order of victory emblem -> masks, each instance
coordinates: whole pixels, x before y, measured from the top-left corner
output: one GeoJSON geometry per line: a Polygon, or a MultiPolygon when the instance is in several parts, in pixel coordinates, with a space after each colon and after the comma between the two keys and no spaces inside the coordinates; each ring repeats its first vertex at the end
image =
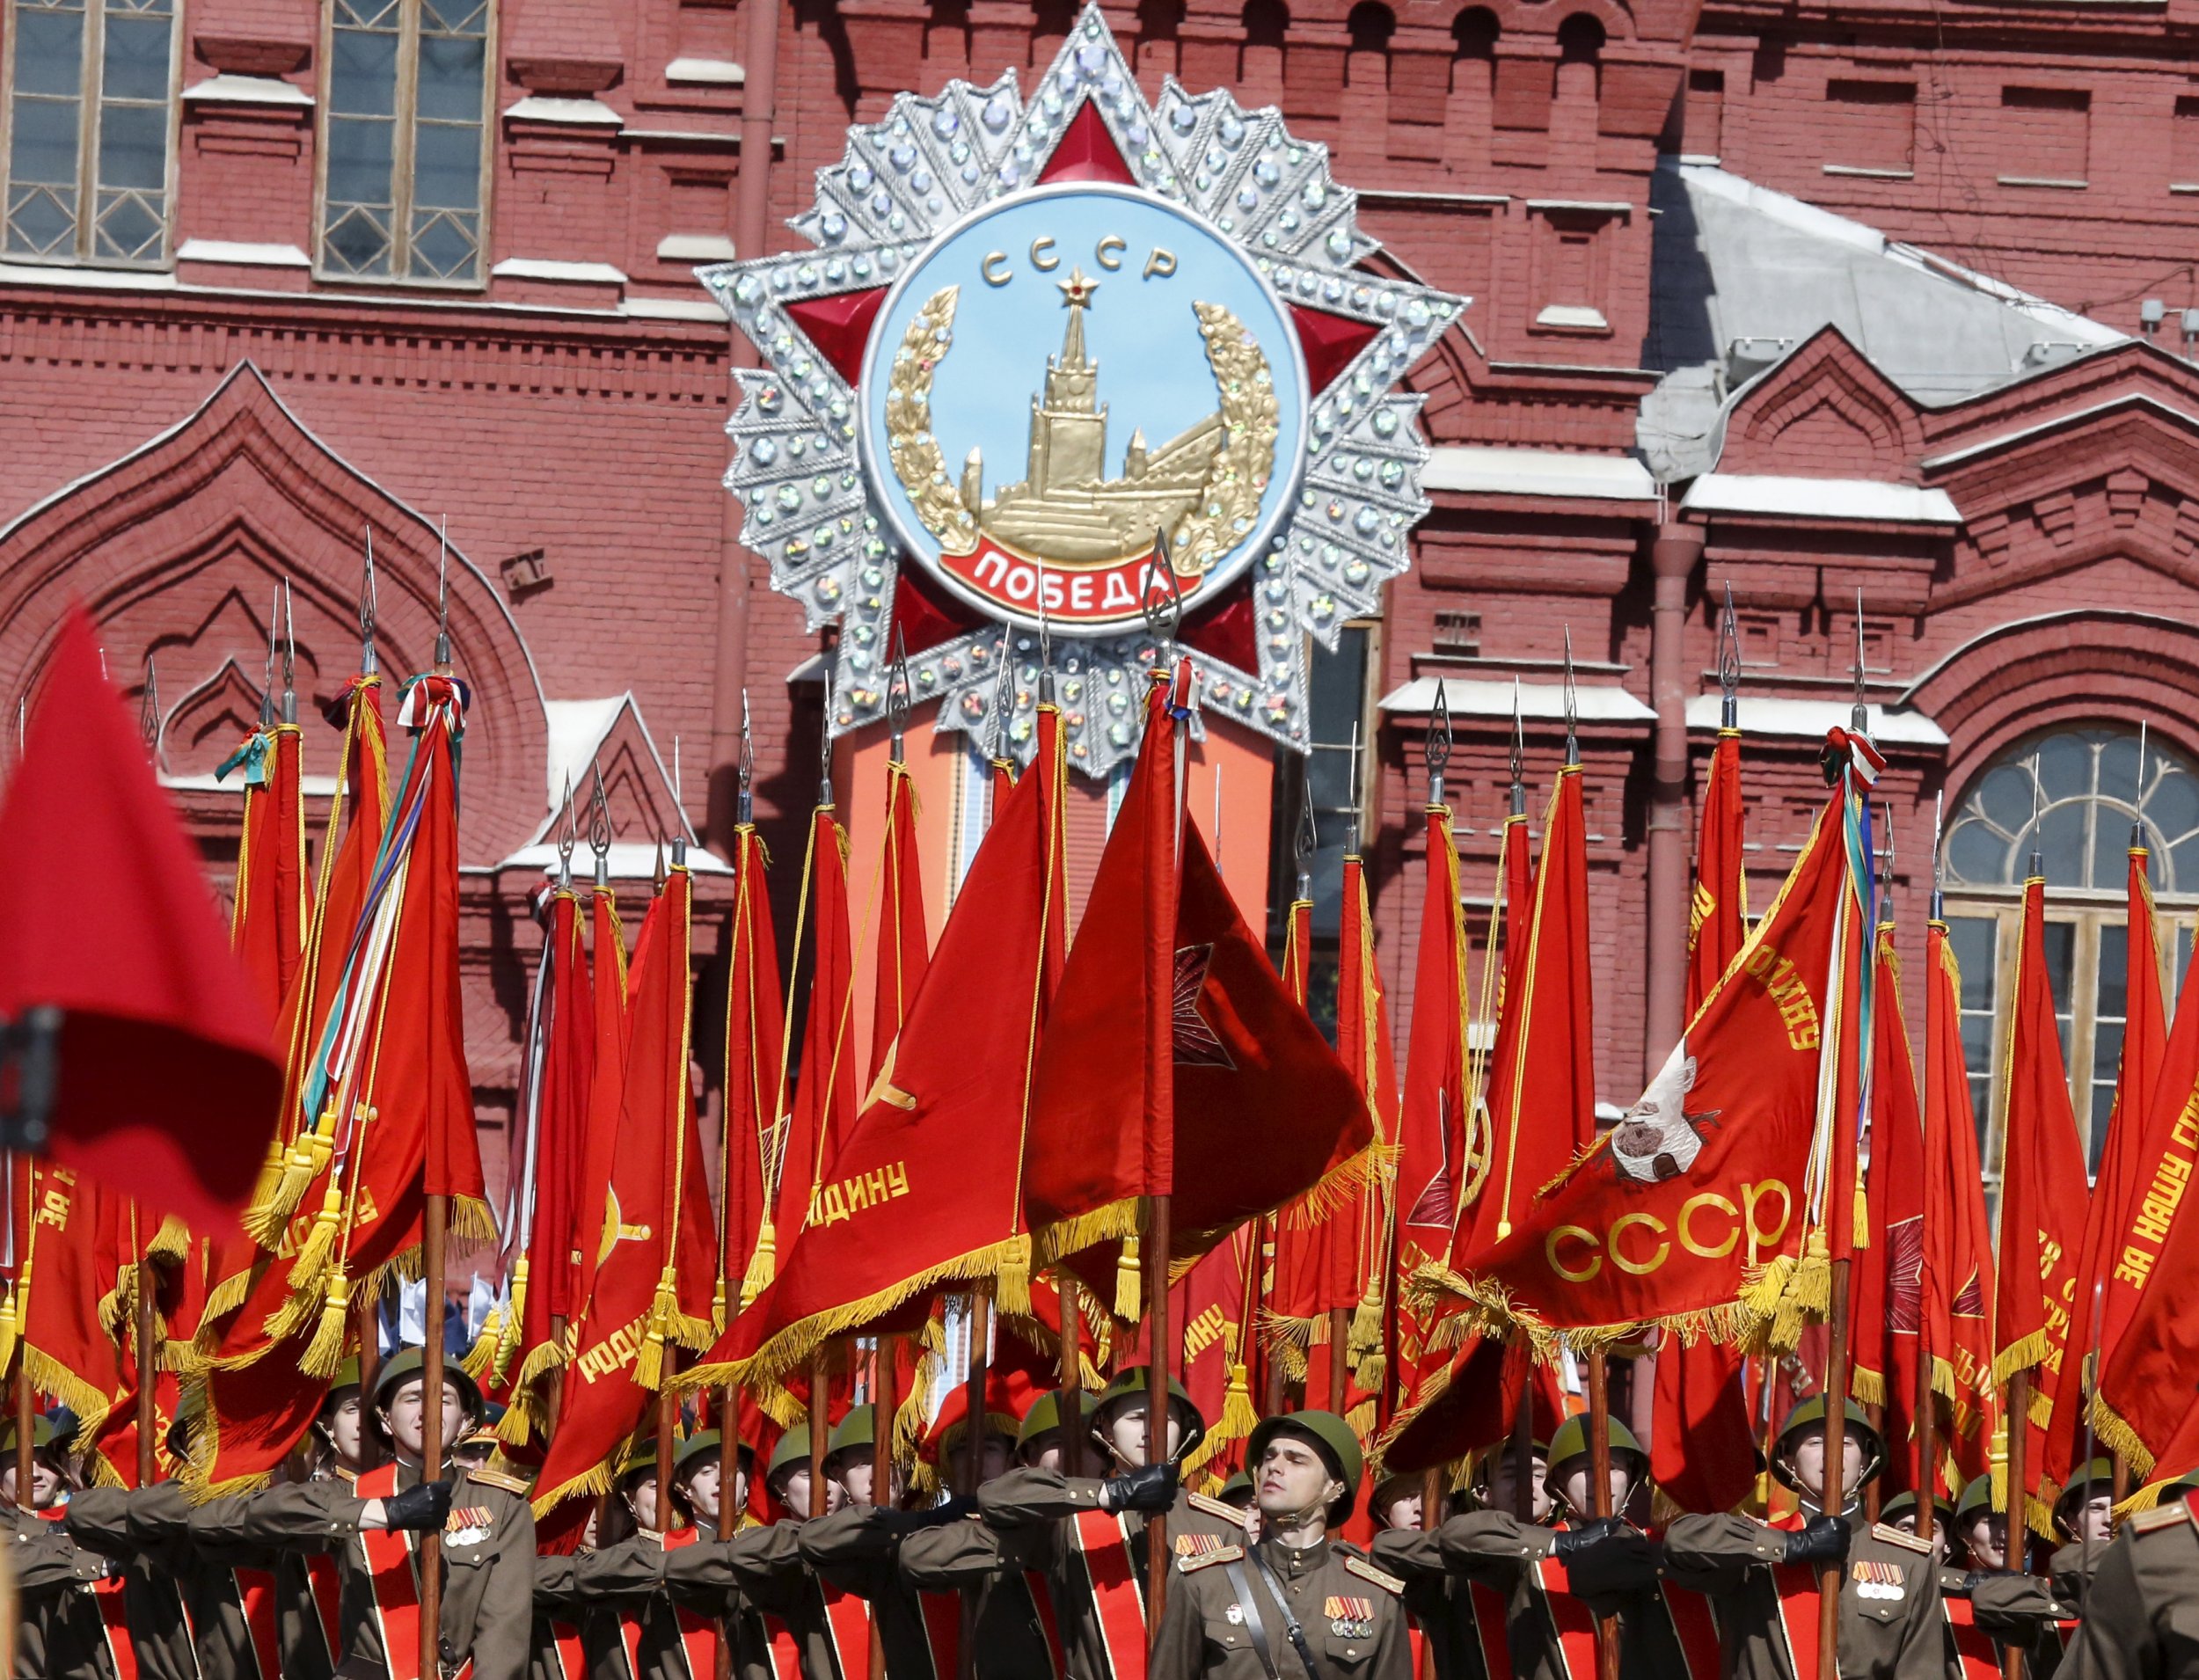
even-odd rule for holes
{"type": "Polygon", "coordinates": [[[1395,387],[1465,306],[1462,300],[1363,267],[1378,247],[1355,227],[1355,195],[1332,182],[1325,148],[1292,140],[1275,110],[1242,111],[1224,91],[1193,96],[1171,79],[1149,106],[1096,8],[1087,10],[1026,105],[1011,72],[989,89],[956,82],[935,98],[899,95],[884,122],[852,129],[844,162],[819,172],[815,206],[792,223],[816,248],[702,270],[702,277],[768,365],[743,375],[727,486],[746,505],[745,542],[771,563],[773,586],[803,602],[811,627],[842,623],[829,721],[836,734],[880,719],[895,633],[907,646],[916,699],[939,698],[939,721],[1028,756],[1041,631],[1051,633],[1070,762],[1100,774],[1134,751],[1142,711],[1141,673],[1156,656],[1141,604],[1156,591],[1182,597],[1180,646],[1198,670],[1204,705],[1304,750],[1307,634],[1328,642],[1409,563],[1408,534],[1424,513],[1417,397],[1395,387]]]}

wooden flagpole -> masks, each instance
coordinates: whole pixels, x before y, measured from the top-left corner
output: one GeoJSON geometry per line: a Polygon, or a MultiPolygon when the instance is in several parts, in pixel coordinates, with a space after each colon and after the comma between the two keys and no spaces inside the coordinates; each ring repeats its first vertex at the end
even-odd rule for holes
{"type": "Polygon", "coordinates": [[[810,1481],[808,1517],[821,1517],[828,1513],[823,1466],[826,1456],[829,1420],[829,1342],[821,1343],[811,1362],[807,1413],[810,1481]]]}
{"type": "MultiPolygon", "coordinates": [[[[1611,1486],[1610,1414],[1607,1357],[1599,1348],[1586,1356],[1593,1515],[1599,1518],[1614,1516],[1611,1486]]],[[[1619,1626],[1615,1614],[1596,1617],[1597,1665],[1600,1680],[1618,1680],[1620,1660],[1619,1626]]],[[[1522,1414],[1531,1415],[1523,1395],[1522,1414]]]]}
{"type": "MultiPolygon", "coordinates": [[[[2027,1443],[2031,1376],[2027,1369],[2016,1371],[2008,1381],[2005,1416],[2007,1438],[2006,1465],[2006,1542],[2003,1567],[2018,1574],[2027,1573],[2025,1564],[2027,1549],[2027,1443]]],[[[2027,1656],[2022,1646],[2010,1644],[2002,1646],[2004,1680],[2023,1680],[2027,1656]]]]}
{"type": "MultiPolygon", "coordinates": [[[[446,1443],[442,1439],[442,1390],[444,1370],[443,1304],[446,1279],[447,1195],[435,1192],[426,1196],[423,1253],[425,1284],[422,1384],[423,1424],[421,1476],[423,1480],[441,1479],[446,1443]]],[[[429,1531],[421,1534],[418,1549],[420,1605],[419,1673],[440,1674],[440,1617],[442,1587],[440,1532],[429,1531]]]]}

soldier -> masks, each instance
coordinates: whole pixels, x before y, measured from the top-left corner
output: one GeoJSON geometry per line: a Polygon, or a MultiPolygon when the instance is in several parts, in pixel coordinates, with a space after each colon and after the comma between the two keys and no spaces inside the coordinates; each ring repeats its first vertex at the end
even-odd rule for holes
{"type": "MultiPolygon", "coordinates": [[[[1518,1513],[1516,1471],[1514,1445],[1508,1440],[1488,1444],[1471,1455],[1470,1491],[1480,1509],[1518,1513]]],[[[1549,1445],[1538,1438],[1530,1443],[1529,1509],[1531,1521],[1539,1523],[1548,1521],[1553,1502],[1548,1489],[1549,1445]]]]}
{"type": "MultiPolygon", "coordinates": [[[[1425,1581],[1449,1573],[1481,1590],[1449,1600],[1454,1619],[1472,1628],[1472,1653],[1487,1670],[1528,1680],[1593,1680],[1597,1669],[1596,1627],[1600,1618],[1618,1618],[1622,1673],[1645,1679],[1713,1667],[1717,1640],[1698,1602],[1669,1600],[1662,1589],[1658,1545],[1619,1517],[1594,1517],[1592,1450],[1584,1420],[1574,1417],[1560,1427],[1551,1444],[1543,1489],[1553,1525],[1522,1522],[1510,1509],[1474,1510],[1450,1519],[1434,1531],[1396,1530],[1376,1537],[1375,1561],[1408,1579],[1425,1581]],[[1502,1596],[1501,1645],[1493,1638],[1496,1596],[1502,1596]]],[[[1624,1424],[1610,1424],[1611,1503],[1620,1512],[1648,1474],[1648,1457],[1624,1424]]],[[[1455,1663],[1466,1660],[1461,1627],[1443,1641],[1455,1663]]]]}
{"type": "MultiPolygon", "coordinates": [[[[977,1595],[974,1658],[977,1680],[1062,1680],[1067,1661],[1043,1567],[1054,1543],[1053,1530],[1041,1525],[1001,1533],[975,1514],[961,1521],[911,1534],[899,1543],[899,1564],[909,1582],[929,1597],[973,1590],[977,1595]]],[[[1015,1462],[1026,1467],[1057,1472],[1062,1455],[1059,1394],[1050,1390],[1035,1397],[1019,1424],[1012,1448],[1015,1462]]]]}
{"type": "MultiPolygon", "coordinates": [[[[829,1435],[827,1450],[822,1467],[824,1474],[843,1489],[846,1503],[868,1509],[873,1502],[874,1443],[873,1406],[865,1404],[852,1406],[829,1435]]],[[[894,1484],[885,1502],[890,1506],[898,1503],[902,1491],[897,1469],[890,1479],[894,1484]]]]}
{"type": "Polygon", "coordinates": [[[1177,1464],[1204,1435],[1204,1424],[1182,1386],[1172,1379],[1160,1462],[1148,1463],[1146,1371],[1141,1367],[1121,1372],[1096,1399],[1090,1433],[1113,1472],[1105,1478],[1071,1477],[1041,1465],[1022,1465],[979,1489],[980,1509],[1004,1546],[1044,1575],[1070,1680],[1109,1680],[1142,1674],[1147,1635],[1144,1615],[1148,1515],[1165,1513],[1172,1554],[1180,1559],[1218,1548],[1243,1536],[1242,1513],[1216,1501],[1180,1489],[1177,1464]]]}
{"type": "Polygon", "coordinates": [[[135,1650],[125,1615],[123,1575],[108,1560],[74,1544],[59,1520],[69,1479],[69,1464],[50,1421],[41,1416],[33,1421],[33,1460],[29,1509],[18,1504],[16,1424],[10,1422],[0,1432],[0,1501],[14,1536],[9,1559],[20,1619],[16,1633],[14,1674],[18,1680],[128,1680],[138,1671],[135,1650]]]}
{"type": "MultiPolygon", "coordinates": [[[[1881,1508],[1881,1521],[1889,1526],[1912,1536],[1918,1532],[1919,1513],[1916,1494],[1906,1490],[1888,1499],[1881,1508]]],[[[1955,1519],[1955,1507],[1952,1502],[1935,1495],[1933,1505],[1934,1518],[1932,1543],[1937,1559],[1944,1564],[1955,1519]]]]}
{"type": "Polygon", "coordinates": [[[1370,1562],[1356,1547],[1328,1535],[1350,1515],[1363,1467],[1360,1446],[1348,1424],[1329,1412],[1305,1411],[1263,1421],[1247,1440],[1260,1535],[1248,1545],[1240,1540],[1178,1558],[1179,1574],[1153,1643],[1151,1680],[1271,1680],[1300,1666],[1308,1676],[1348,1674],[1370,1680],[1411,1680],[1412,1659],[1399,1580],[1370,1562]]]}
{"type": "Polygon", "coordinates": [[[722,1618],[737,1613],[734,1606],[720,1603],[698,1605],[676,1598],[668,1583],[665,1560],[672,1552],[699,1543],[700,1535],[692,1526],[667,1530],[664,1523],[677,1511],[659,1489],[655,1443],[646,1440],[619,1465],[614,1489],[628,1537],[575,1559],[562,1596],[609,1615],[626,1669],[639,1680],[715,1680],[719,1642],[727,1635],[722,1618]]]}
{"type": "MultiPolygon", "coordinates": [[[[682,1441],[676,1450],[673,1474],[673,1502],[699,1541],[719,1538],[723,1493],[720,1429],[698,1430],[682,1441]]],[[[745,1442],[735,1442],[733,1509],[736,1514],[735,1528],[744,1522],[755,1457],[754,1449],[745,1442]]]]}
{"type": "MultiPolygon", "coordinates": [[[[420,1680],[416,1637],[420,1600],[413,1535],[442,1530],[444,1570],[439,1633],[442,1665],[453,1669],[471,1659],[472,1680],[520,1680],[527,1669],[534,1588],[535,1535],[524,1480],[493,1470],[473,1472],[455,1479],[422,1478],[426,1401],[420,1350],[413,1348],[389,1361],[377,1378],[369,1421],[394,1450],[396,1461],[355,1478],[271,1487],[242,1498],[230,1521],[230,1532],[247,1542],[332,1554],[337,1564],[340,1587],[341,1680],[420,1680]]],[[[443,1439],[456,1443],[479,1407],[479,1391],[453,1361],[444,1366],[443,1439]]]]}
{"type": "Polygon", "coordinates": [[[1775,1443],[1772,1475],[1801,1497],[1796,1513],[1768,1523],[1727,1514],[1676,1518],[1663,1538],[1669,1581],[1707,1595],[1717,1609],[1726,1680],[1816,1680],[1822,1567],[1843,1563],[1839,1603],[1840,1669],[1845,1680],[1942,1680],[1945,1644],[1936,1567],[1928,1546],[1911,1534],[1864,1519],[1862,1491],[1883,1463],[1883,1441],[1859,1406],[1848,1402],[1841,1435],[1843,1510],[1829,1514],[1822,1508],[1829,1451],[1824,1402],[1819,1396],[1792,1409],[1775,1443]]]}
{"type": "Polygon", "coordinates": [[[2057,1680],[2191,1680],[2199,1676],[2199,1644],[2190,1630],[2191,1606],[2199,1591],[2199,1472],[2193,1472],[2164,1487],[2159,1503],[2130,1517],[2100,1556],[2086,1590],[2081,1624],[2074,1634],[2057,1680]]]}
{"type": "MultiPolygon", "coordinates": [[[[975,1501],[963,1497],[915,1512],[852,1501],[839,1511],[801,1525],[798,1538],[800,1557],[829,1588],[857,1596],[870,1606],[885,1664],[885,1680],[953,1680],[959,1669],[961,1605],[958,1595],[921,1592],[907,1577],[898,1560],[902,1541],[929,1530],[960,1523],[975,1512],[975,1501]]],[[[973,1654],[983,1649],[982,1636],[973,1654]]]]}
{"type": "MultiPolygon", "coordinates": [[[[1479,1587],[1437,1567],[1408,1568],[1386,1561],[1383,1565],[1405,1581],[1404,1602],[1411,1618],[1414,1676],[1422,1673],[1421,1650],[1430,1651],[1436,1680],[1485,1680],[1487,1671],[1477,1637],[1473,1595],[1479,1594],[1489,1601],[1489,1618],[1499,1649],[1502,1647],[1504,1602],[1500,1593],[1479,1587]]],[[[1375,1516],[1383,1531],[1375,1537],[1377,1547],[1391,1530],[1399,1537],[1390,1544],[1405,1547],[1408,1556],[1419,1544],[1410,1538],[1422,1531],[1424,1507],[1423,1476],[1399,1472],[1377,1485],[1374,1496],[1375,1516]]],[[[1250,1478],[1239,1472],[1219,1496],[1232,1503],[1231,1491],[1241,1483],[1244,1501],[1249,1505],[1253,1491],[1250,1478]]]]}
{"type": "Polygon", "coordinates": [[[2102,1560],[2114,1538],[2113,1504],[2114,1462],[2097,1457],[2073,1473],[2053,1505],[2056,1530],[2067,1542],[2052,1554],[2044,1575],[1981,1568],[1962,1583],[1962,1592],[1969,1601],[1976,1626],[2027,1653],[2031,1672],[2042,1679],[2055,1671],[2074,1637],[2089,1591],[2092,1571],[2102,1560]]]}
{"type": "Polygon", "coordinates": [[[2007,1567],[2008,1522],[2005,1510],[1995,1503],[1991,1474],[1974,1478],[1962,1491],[1957,1502],[1954,1533],[1966,1546],[1968,1568],[1973,1571],[1998,1571],[2007,1567]]]}

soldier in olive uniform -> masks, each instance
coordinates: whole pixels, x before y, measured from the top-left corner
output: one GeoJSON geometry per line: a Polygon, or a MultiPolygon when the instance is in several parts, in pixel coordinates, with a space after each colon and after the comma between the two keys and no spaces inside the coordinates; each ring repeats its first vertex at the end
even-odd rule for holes
{"type": "MultiPolygon", "coordinates": [[[[1976,1625],[2028,1654],[2031,1674],[2042,1680],[2055,1672],[2074,1636],[2089,1596],[2091,1576],[2114,1542],[2113,1490],[2115,1467],[2111,1458],[2096,1457],[2073,1473],[2052,1508],[2057,1532],[2066,1542],[2053,1552],[2044,1575],[2001,1572],[1973,1575],[1962,1588],[1972,1603],[1976,1625]]],[[[2164,1500],[2174,1501],[2185,1488],[2165,1490],[2164,1500]]]]}
{"type": "Polygon", "coordinates": [[[750,1479],[754,1472],[755,1451],[747,1442],[735,1442],[730,1458],[733,1473],[732,1498],[728,1508],[724,1497],[720,1431],[714,1428],[696,1432],[682,1441],[676,1450],[673,1474],[673,1504],[702,1541],[719,1538],[722,1512],[729,1508],[734,1515],[733,1528],[742,1527],[747,1511],[750,1479]]]}
{"type": "MultiPolygon", "coordinates": [[[[396,1451],[396,1462],[356,1479],[269,1487],[239,1500],[228,1528],[242,1541],[330,1554],[339,1566],[343,1654],[340,1680],[413,1680],[420,1666],[415,1653],[384,1649],[384,1617],[405,1623],[418,1615],[417,1534],[441,1530],[443,1577],[439,1633],[442,1664],[451,1670],[471,1660],[473,1680],[522,1680],[528,1665],[536,1563],[534,1524],[523,1479],[495,1470],[475,1471],[456,1479],[425,1479],[421,1467],[426,1399],[420,1351],[402,1352],[383,1367],[373,1399],[372,1418],[396,1451]]],[[[443,1366],[442,1439],[455,1443],[480,1408],[479,1391],[453,1360],[443,1366]]]]}
{"type": "MultiPolygon", "coordinates": [[[[32,1499],[28,1509],[18,1503],[16,1428],[11,1421],[0,1430],[0,1510],[13,1535],[9,1559],[18,1611],[14,1674],[18,1680],[115,1680],[121,1670],[112,1640],[130,1641],[122,1611],[123,1577],[110,1561],[74,1544],[57,1518],[68,1489],[68,1462],[49,1420],[33,1419],[32,1499]]],[[[134,1653],[123,1657],[135,1665],[134,1653]]]]}
{"type": "MultiPolygon", "coordinates": [[[[1504,1660],[1517,1680],[1594,1680],[1596,1667],[1596,1625],[1604,1617],[1618,1618],[1622,1674],[1645,1680],[1687,1672],[1687,1652],[1676,1616],[1697,1618],[1685,1623],[1698,1654],[1707,1662],[1716,1641],[1697,1603],[1668,1603],[1662,1589],[1659,1547],[1618,1516],[1594,1517],[1593,1455],[1584,1420],[1574,1417],[1559,1428],[1550,1446],[1544,1483],[1552,1523],[1522,1522],[1510,1509],[1478,1509],[1451,1517],[1435,1530],[1392,1530],[1376,1537],[1376,1563],[1411,1581],[1452,1574],[1504,1596],[1504,1660]]],[[[1621,1511],[1648,1474],[1648,1457],[1625,1424],[1610,1423],[1611,1504],[1621,1511]]],[[[1475,1654],[1496,1667],[1497,1653],[1483,1649],[1489,1630],[1476,1625],[1475,1654]]],[[[1452,1596],[1455,1615],[1478,1620],[1475,1603],[1452,1596]]]]}
{"type": "Polygon", "coordinates": [[[1255,1427],[1247,1443],[1261,1537],[1247,1545],[1245,1536],[1212,1550],[1182,1556],[1152,1647],[1150,1680],[1268,1680],[1282,1674],[1348,1675],[1372,1680],[1410,1680],[1413,1664],[1400,1580],[1373,1564],[1355,1547],[1328,1536],[1350,1514],[1362,1470],[1361,1447],[1348,1424],[1331,1413],[1305,1411],[1267,1420],[1255,1427]]]}
{"type": "Polygon", "coordinates": [[[2188,1476],[2163,1489],[2159,1503],[2127,1519],[2115,1542],[2095,1553],[2097,1564],[2085,1594],[2083,1618],[2056,1680],[2193,1680],[2199,1676],[2199,1633],[2195,1633],[2194,1607],[2199,1594],[2199,1476],[2188,1476]]]}
{"type": "Polygon", "coordinates": [[[1860,1406],[1850,1401],[1837,1446],[1829,1443],[1823,1399],[1819,1396],[1791,1410],[1775,1443],[1772,1473],[1801,1499],[1795,1515],[1767,1523],[1727,1514],[1677,1518],[1664,1535],[1665,1562],[1671,1582],[1709,1595],[1718,1612],[1725,1680],[1815,1680],[1820,1571],[1828,1564],[1841,1565],[1838,1639],[1843,1680],[1944,1680],[1945,1640],[1936,1565],[1929,1547],[1912,1534],[1867,1521],[1862,1514],[1862,1491],[1884,1462],[1883,1441],[1860,1406]],[[1829,1452],[1843,1452],[1843,1510],[1831,1514],[1822,1509],[1829,1452]]]}
{"type": "MultiPolygon", "coordinates": [[[[1880,1520],[1888,1526],[1913,1536],[1918,1532],[1919,1518],[1918,1501],[1913,1492],[1903,1491],[1882,1503],[1880,1520]]],[[[1934,1496],[1932,1543],[1937,1559],[1944,1563],[1955,1522],[1955,1506],[1947,1500],[1934,1496]]]]}

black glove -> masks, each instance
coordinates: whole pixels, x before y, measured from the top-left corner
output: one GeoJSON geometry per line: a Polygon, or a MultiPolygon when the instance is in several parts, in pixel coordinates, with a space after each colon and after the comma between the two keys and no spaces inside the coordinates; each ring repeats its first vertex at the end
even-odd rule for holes
{"type": "Polygon", "coordinates": [[[454,1485],[450,1480],[425,1481],[384,1499],[384,1526],[391,1530],[439,1531],[444,1527],[450,1508],[454,1485]]]}
{"type": "Polygon", "coordinates": [[[1821,1565],[1845,1561],[1851,1543],[1851,1531],[1846,1522],[1830,1516],[1820,1515],[1810,1518],[1801,1530],[1788,1534],[1785,1542],[1782,1561],[1821,1565]]]}
{"type": "Polygon", "coordinates": [[[1568,1561],[1625,1531],[1626,1524],[1617,1516],[1589,1518],[1575,1527],[1558,1531],[1552,1548],[1554,1554],[1562,1561],[1568,1561]]]}
{"type": "Polygon", "coordinates": [[[1141,1467],[1102,1481],[1100,1499],[1103,1508],[1111,1512],[1134,1511],[1164,1514],[1173,1508],[1178,1490],[1179,1472],[1173,1462],[1141,1467]]]}
{"type": "Polygon", "coordinates": [[[978,1508],[975,1498],[959,1497],[920,1510],[874,1509],[868,1519],[873,1529],[896,1538],[955,1523],[975,1514],[978,1508]]]}

